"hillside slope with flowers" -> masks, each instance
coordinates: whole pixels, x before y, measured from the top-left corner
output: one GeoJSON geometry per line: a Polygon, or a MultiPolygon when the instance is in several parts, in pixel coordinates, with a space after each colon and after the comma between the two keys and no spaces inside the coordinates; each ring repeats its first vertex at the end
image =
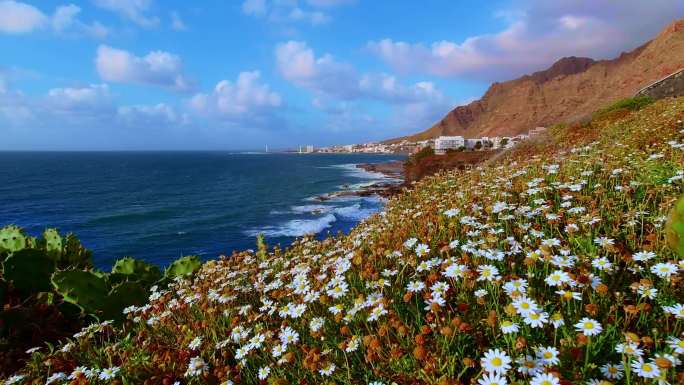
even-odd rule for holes
{"type": "Polygon", "coordinates": [[[390,199],[383,214],[372,216],[347,235],[318,241],[304,237],[285,251],[247,251],[206,263],[192,279],[178,279],[167,288],[154,290],[147,305],[125,309],[129,319],[121,329],[106,322],[89,326],[61,345],[38,348],[23,370],[6,380],[5,384],[386,384],[518,384],[548,385],[578,383],[674,384],[684,382],[684,303],[683,260],[666,245],[664,231],[667,213],[684,190],[684,98],[663,100],[636,112],[617,110],[587,124],[553,129],[542,139],[519,146],[514,152],[469,171],[444,172],[416,183],[413,189],[390,199]]]}

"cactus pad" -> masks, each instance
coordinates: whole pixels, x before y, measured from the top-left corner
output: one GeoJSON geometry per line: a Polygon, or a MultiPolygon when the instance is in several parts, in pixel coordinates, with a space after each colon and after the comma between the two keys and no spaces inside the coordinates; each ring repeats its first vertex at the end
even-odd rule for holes
{"type": "Polygon", "coordinates": [[[12,225],[8,225],[0,229],[0,251],[6,251],[13,252],[21,250],[27,247],[27,237],[22,229],[16,226],[12,225]]]}
{"type": "Polygon", "coordinates": [[[112,269],[112,274],[124,275],[126,279],[130,281],[139,281],[147,283],[152,283],[158,281],[161,277],[161,273],[158,267],[140,260],[129,257],[124,257],[124,258],[117,260],[112,269]]]}
{"type": "Polygon", "coordinates": [[[12,253],[3,263],[4,277],[8,282],[11,281],[14,288],[25,293],[31,293],[51,290],[50,278],[54,271],[55,267],[54,261],[46,255],[44,251],[33,249],[24,249],[12,253]]]}
{"type": "Polygon", "coordinates": [[[201,267],[201,262],[197,256],[187,256],[175,260],[172,264],[168,266],[165,272],[165,277],[170,278],[181,277],[190,275],[201,267]]]}
{"type": "Polygon", "coordinates": [[[57,230],[53,228],[47,228],[43,233],[43,239],[45,243],[45,248],[48,254],[48,255],[58,260],[61,256],[63,251],[63,240],[61,236],[57,230]]]}
{"type": "Polygon", "coordinates": [[[66,301],[77,305],[87,312],[94,314],[99,317],[99,313],[104,306],[109,290],[105,279],[89,271],[73,270],[59,271],[54,273],[51,280],[54,288],[66,301]]]}
{"type": "Polygon", "coordinates": [[[124,318],[123,310],[127,307],[133,305],[140,306],[145,304],[150,292],[139,283],[135,282],[123,282],[112,289],[103,304],[102,310],[102,319],[120,321],[124,318]]]}

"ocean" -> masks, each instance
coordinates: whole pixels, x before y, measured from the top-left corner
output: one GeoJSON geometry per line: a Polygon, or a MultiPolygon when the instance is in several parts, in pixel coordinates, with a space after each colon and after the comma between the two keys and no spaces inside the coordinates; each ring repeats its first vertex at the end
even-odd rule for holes
{"type": "Polygon", "coordinates": [[[385,176],[356,168],[354,164],[384,162],[404,158],[398,155],[346,154],[299,154],[203,152],[0,152],[0,225],[17,224],[33,235],[41,233],[45,227],[56,227],[62,232],[74,232],[85,246],[93,251],[95,265],[106,270],[120,257],[132,256],[163,266],[183,255],[197,255],[206,260],[236,251],[255,247],[256,234],[263,233],[269,245],[288,246],[297,236],[316,232],[320,237],[340,231],[347,232],[358,222],[382,208],[383,199],[375,197],[341,196],[322,202],[314,198],[336,191],[355,189],[365,184],[389,180],[385,176]]]}

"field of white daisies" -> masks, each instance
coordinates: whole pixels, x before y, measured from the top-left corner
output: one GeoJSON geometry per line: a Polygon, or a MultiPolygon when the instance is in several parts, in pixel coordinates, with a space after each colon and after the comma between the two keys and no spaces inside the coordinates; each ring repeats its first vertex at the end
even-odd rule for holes
{"type": "Polygon", "coordinates": [[[665,240],[668,214],[684,190],[684,98],[661,101],[635,112],[620,110],[589,123],[555,128],[536,141],[523,144],[506,156],[469,171],[447,172],[425,179],[389,201],[384,212],[367,219],[349,234],[318,241],[303,237],[286,250],[246,251],[206,263],[191,279],[178,279],[166,288],[153,288],[147,305],[125,309],[128,319],[121,328],[107,322],[92,324],[60,345],[38,348],[24,368],[3,382],[7,384],[338,384],[380,385],[401,384],[532,384],[684,384],[684,261],[665,240]]]}

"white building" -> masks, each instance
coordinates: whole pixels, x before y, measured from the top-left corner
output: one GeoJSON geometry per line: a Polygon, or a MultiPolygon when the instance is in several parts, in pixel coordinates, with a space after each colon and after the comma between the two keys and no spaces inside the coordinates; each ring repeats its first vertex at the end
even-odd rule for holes
{"type": "Polygon", "coordinates": [[[476,139],[465,139],[465,148],[469,150],[471,150],[482,149],[483,145],[482,139],[478,138],[476,139]],[[479,142],[479,147],[478,145],[479,142]]]}
{"type": "Polygon", "coordinates": [[[436,154],[443,154],[450,150],[456,150],[465,146],[465,139],[461,136],[440,136],[435,139],[435,144],[434,148],[436,154]]]}

